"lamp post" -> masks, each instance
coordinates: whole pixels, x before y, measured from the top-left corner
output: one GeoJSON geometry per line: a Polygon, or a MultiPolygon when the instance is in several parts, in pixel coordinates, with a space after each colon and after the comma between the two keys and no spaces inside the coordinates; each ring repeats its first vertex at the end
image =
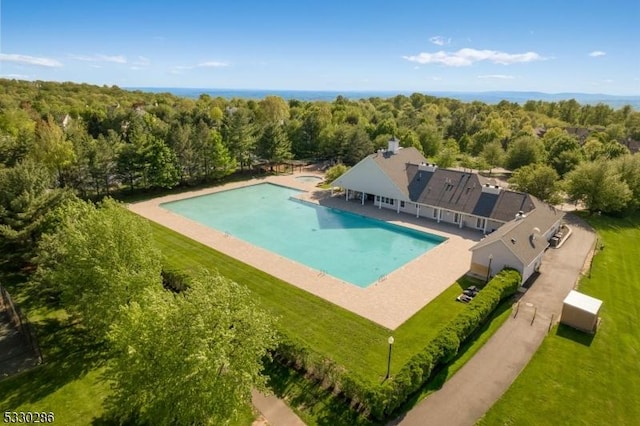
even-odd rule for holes
{"type": "Polygon", "coordinates": [[[493,256],[491,253],[489,256],[489,260],[488,271],[486,280],[487,284],[490,278],[491,270],[491,265],[493,257],[493,256]]]}
{"type": "Polygon", "coordinates": [[[392,345],[394,344],[394,340],[393,336],[390,336],[388,339],[389,348],[388,357],[388,364],[387,373],[385,379],[386,381],[390,376],[390,368],[392,349],[392,345]]]}

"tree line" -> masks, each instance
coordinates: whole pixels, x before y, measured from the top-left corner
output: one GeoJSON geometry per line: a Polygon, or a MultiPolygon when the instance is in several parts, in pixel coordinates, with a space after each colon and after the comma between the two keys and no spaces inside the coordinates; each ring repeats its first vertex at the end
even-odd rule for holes
{"type": "Polygon", "coordinates": [[[399,137],[403,146],[414,146],[443,167],[458,166],[482,169],[504,166],[511,170],[547,159],[561,177],[582,161],[624,155],[631,141],[640,141],[640,113],[628,106],[615,110],[606,105],[580,105],[574,100],[554,102],[528,101],[523,106],[505,101],[493,106],[478,102],[464,103],[453,99],[433,97],[417,93],[384,99],[377,97],[353,101],[339,95],[333,102],[288,100],[273,95],[259,100],[213,98],[205,94],[196,99],[181,98],[167,93],[148,93],[80,84],[0,80],[4,89],[0,95],[0,160],[9,166],[29,155],[55,174],[59,185],[72,187],[83,193],[106,194],[123,185],[133,188],[169,187],[217,179],[239,169],[249,169],[259,162],[279,163],[288,159],[334,159],[351,166],[371,152],[384,147],[391,136],[399,137]],[[573,134],[566,129],[584,129],[587,136],[573,134]]]}
{"type": "Polygon", "coordinates": [[[616,111],[604,105],[582,106],[573,101],[484,104],[416,94],[354,100],[339,96],[332,102],[306,102],[270,96],[260,100],[211,98],[185,99],[165,93],[149,93],[82,84],[0,80],[0,267],[22,271],[56,297],[55,301],[86,329],[91,339],[105,346],[107,353],[106,377],[115,389],[107,403],[114,421],[152,423],[163,417],[169,423],[225,423],[248,400],[251,387],[264,385],[260,361],[275,344],[274,320],[254,304],[245,288],[207,271],[195,275],[176,293],[164,289],[160,255],[154,248],[148,224],[107,197],[97,205],[82,198],[107,196],[123,189],[135,191],[211,182],[235,172],[294,159],[339,161],[335,177],[368,154],[386,146],[390,137],[398,137],[404,147],[414,147],[443,167],[455,166],[489,170],[499,165],[514,170],[512,186],[550,201],[558,201],[560,194],[583,203],[593,211],[616,212],[640,208],[640,156],[629,152],[631,142],[640,140],[640,113],[627,106],[616,111]],[[148,365],[159,366],[150,375],[148,365]]]}

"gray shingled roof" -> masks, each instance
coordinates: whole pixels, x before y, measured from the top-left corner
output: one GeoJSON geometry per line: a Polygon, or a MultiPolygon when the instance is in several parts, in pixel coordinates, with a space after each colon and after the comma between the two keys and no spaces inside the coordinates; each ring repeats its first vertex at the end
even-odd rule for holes
{"type": "Polygon", "coordinates": [[[395,154],[389,151],[374,153],[369,156],[375,161],[380,168],[394,183],[401,190],[410,198],[409,191],[409,184],[406,169],[413,164],[419,164],[427,161],[425,158],[415,147],[409,147],[398,150],[395,154]]]}
{"type": "Polygon", "coordinates": [[[446,209],[493,219],[504,222],[512,220],[519,211],[526,213],[530,212],[534,207],[531,197],[525,193],[503,190],[498,194],[482,193],[482,186],[486,180],[477,174],[454,170],[437,168],[432,172],[419,170],[419,164],[426,163],[425,157],[414,147],[401,149],[394,154],[388,151],[374,153],[369,156],[389,178],[411,201],[446,209]]]}
{"type": "Polygon", "coordinates": [[[532,198],[529,194],[519,192],[502,190],[490,215],[491,218],[501,221],[509,221],[513,219],[518,212],[528,213],[535,208],[532,198]]]}
{"type": "Polygon", "coordinates": [[[471,214],[474,210],[482,192],[479,178],[477,174],[468,173],[445,169],[436,169],[435,172],[420,171],[417,165],[407,165],[407,178],[409,182],[409,192],[411,201],[471,214]]]}
{"type": "Polygon", "coordinates": [[[524,265],[528,265],[543,251],[548,247],[548,242],[534,228],[538,228],[541,232],[545,232],[564,216],[563,212],[556,209],[529,195],[535,209],[521,219],[511,221],[505,224],[476,244],[470,249],[473,251],[491,244],[504,244],[524,265]]]}

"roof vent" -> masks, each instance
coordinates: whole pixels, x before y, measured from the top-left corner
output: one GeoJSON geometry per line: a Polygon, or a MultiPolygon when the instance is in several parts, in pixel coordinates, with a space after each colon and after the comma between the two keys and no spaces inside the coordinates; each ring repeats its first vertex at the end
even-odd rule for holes
{"type": "Polygon", "coordinates": [[[490,194],[499,195],[502,190],[501,186],[496,185],[492,185],[488,183],[486,183],[482,188],[482,193],[488,193],[490,194]]]}
{"type": "Polygon", "coordinates": [[[514,238],[511,238],[512,245],[513,244],[514,244],[518,241],[514,238]]]}
{"type": "Polygon", "coordinates": [[[517,220],[520,220],[526,217],[526,216],[523,211],[519,211],[515,216],[516,221],[517,220]]]}
{"type": "Polygon", "coordinates": [[[418,169],[422,171],[431,172],[435,172],[436,168],[437,170],[437,166],[436,164],[432,164],[423,162],[422,163],[418,165],[418,169]]]}

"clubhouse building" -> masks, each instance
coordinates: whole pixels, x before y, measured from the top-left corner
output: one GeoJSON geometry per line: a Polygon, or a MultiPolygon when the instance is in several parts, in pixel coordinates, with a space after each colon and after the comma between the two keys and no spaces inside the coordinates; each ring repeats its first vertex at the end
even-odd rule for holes
{"type": "Polygon", "coordinates": [[[401,148],[396,138],[389,141],[387,150],[381,150],[366,157],[331,184],[335,187],[344,188],[346,200],[356,200],[363,204],[371,203],[380,208],[390,209],[428,220],[474,229],[487,235],[472,248],[472,258],[469,275],[485,278],[493,275],[505,267],[517,269],[522,275],[524,283],[540,266],[542,257],[549,244],[549,239],[559,230],[563,213],[527,193],[508,190],[492,183],[478,174],[441,168],[434,164],[430,164],[416,148],[401,148]]]}

